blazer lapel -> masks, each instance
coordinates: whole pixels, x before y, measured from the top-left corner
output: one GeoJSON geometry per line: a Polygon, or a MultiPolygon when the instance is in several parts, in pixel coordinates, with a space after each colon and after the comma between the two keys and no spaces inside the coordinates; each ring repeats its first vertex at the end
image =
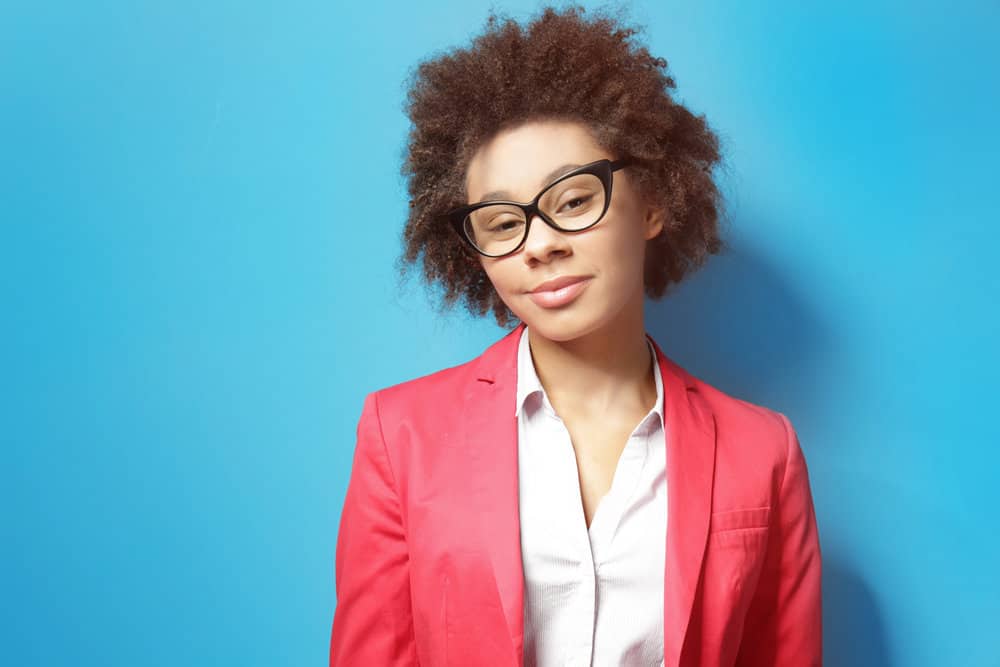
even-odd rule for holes
{"type": "Polygon", "coordinates": [[[664,421],[666,436],[666,465],[668,508],[664,586],[664,667],[679,667],[707,544],[715,466],[716,428],[714,417],[708,404],[698,391],[693,377],[664,354],[658,344],[647,334],[655,349],[660,367],[664,390],[664,421]]]}
{"type": "MultiPolygon", "coordinates": [[[[519,514],[518,477],[518,431],[515,413],[517,344],[525,324],[521,324],[485,350],[477,359],[464,395],[463,416],[465,449],[469,458],[474,502],[481,517],[479,538],[491,559],[498,592],[512,646],[512,664],[523,665],[523,577],[519,514]]],[[[664,354],[658,344],[647,334],[655,349],[663,381],[667,455],[668,519],[666,546],[664,600],[664,655],[666,667],[678,667],[697,587],[708,536],[715,458],[715,423],[709,406],[698,392],[693,378],[664,354]]]]}
{"type": "Polygon", "coordinates": [[[472,499],[479,511],[480,540],[491,559],[501,605],[507,621],[507,632],[511,640],[510,664],[522,666],[523,626],[523,575],[520,532],[518,482],[518,430],[515,412],[516,390],[516,353],[522,324],[489,347],[477,358],[470,381],[465,391],[463,409],[464,441],[473,477],[469,482],[474,491],[472,499]]]}

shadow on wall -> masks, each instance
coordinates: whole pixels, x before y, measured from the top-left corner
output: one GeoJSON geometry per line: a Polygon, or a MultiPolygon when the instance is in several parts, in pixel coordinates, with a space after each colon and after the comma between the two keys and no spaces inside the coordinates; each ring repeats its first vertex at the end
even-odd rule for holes
{"type": "Polygon", "coordinates": [[[784,412],[795,422],[795,417],[808,415],[813,428],[822,428],[827,418],[836,418],[838,411],[816,403],[831,398],[823,390],[817,368],[824,367],[824,359],[834,354],[835,341],[820,321],[822,313],[809,304],[794,284],[780,276],[750,247],[732,240],[726,254],[710,257],[706,265],[660,302],[647,301],[646,326],[668,356],[694,375],[730,395],[784,412]]]}
{"type": "MultiPolygon", "coordinates": [[[[822,305],[813,307],[792,281],[784,279],[750,246],[731,240],[727,253],[709,258],[708,263],[662,302],[647,302],[646,327],[669,357],[696,376],[730,395],[786,413],[794,421],[808,421],[810,431],[821,432],[841,415],[839,400],[826,390],[819,371],[837,357],[834,327],[824,326],[822,305]]],[[[875,599],[866,583],[841,559],[836,558],[820,532],[823,557],[824,664],[830,667],[890,667],[883,626],[875,599]]]]}
{"type": "Polygon", "coordinates": [[[848,567],[844,561],[824,554],[823,569],[824,664],[830,667],[891,667],[890,659],[885,642],[885,630],[874,595],[864,580],[848,567]]]}

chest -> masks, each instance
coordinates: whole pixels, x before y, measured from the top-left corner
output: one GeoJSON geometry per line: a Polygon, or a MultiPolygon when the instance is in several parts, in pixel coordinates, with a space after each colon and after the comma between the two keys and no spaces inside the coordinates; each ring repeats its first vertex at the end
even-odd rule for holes
{"type": "Polygon", "coordinates": [[[645,443],[638,442],[643,420],[649,414],[645,411],[612,416],[602,415],[598,418],[588,414],[575,414],[564,409],[556,430],[562,430],[569,441],[575,463],[580,500],[586,524],[590,526],[597,509],[603,498],[610,492],[619,463],[626,448],[634,449],[645,443]]]}
{"type": "Polygon", "coordinates": [[[600,502],[610,491],[621,456],[627,445],[633,428],[610,428],[576,422],[564,424],[576,466],[577,482],[579,486],[579,494],[586,525],[589,529],[600,502]]]}
{"type": "Polygon", "coordinates": [[[520,532],[523,563],[525,617],[524,664],[660,664],[662,657],[664,554],[667,503],[663,448],[650,446],[658,433],[634,423],[627,426],[547,419],[524,424],[520,446],[520,532]]]}

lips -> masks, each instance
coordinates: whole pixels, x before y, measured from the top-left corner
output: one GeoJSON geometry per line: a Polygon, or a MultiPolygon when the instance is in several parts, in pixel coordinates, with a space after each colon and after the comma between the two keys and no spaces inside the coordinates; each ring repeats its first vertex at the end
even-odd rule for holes
{"type": "Polygon", "coordinates": [[[537,306],[548,309],[561,307],[571,303],[584,291],[591,281],[590,277],[575,276],[571,277],[562,277],[544,282],[527,295],[537,306]]]}
{"type": "Polygon", "coordinates": [[[572,275],[568,276],[562,276],[548,280],[540,284],[529,292],[534,293],[554,291],[581,281],[588,279],[588,276],[577,276],[572,275]]]}

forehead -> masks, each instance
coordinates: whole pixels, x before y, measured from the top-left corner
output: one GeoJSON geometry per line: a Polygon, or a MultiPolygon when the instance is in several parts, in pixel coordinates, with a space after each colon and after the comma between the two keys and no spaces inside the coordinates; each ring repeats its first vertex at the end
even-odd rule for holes
{"type": "Polygon", "coordinates": [[[470,161],[465,178],[467,201],[471,203],[497,198],[527,201],[534,197],[541,188],[554,178],[553,171],[568,171],[570,167],[581,165],[610,156],[596,141],[587,126],[579,122],[550,120],[529,122],[501,132],[477,150],[470,161]]]}

